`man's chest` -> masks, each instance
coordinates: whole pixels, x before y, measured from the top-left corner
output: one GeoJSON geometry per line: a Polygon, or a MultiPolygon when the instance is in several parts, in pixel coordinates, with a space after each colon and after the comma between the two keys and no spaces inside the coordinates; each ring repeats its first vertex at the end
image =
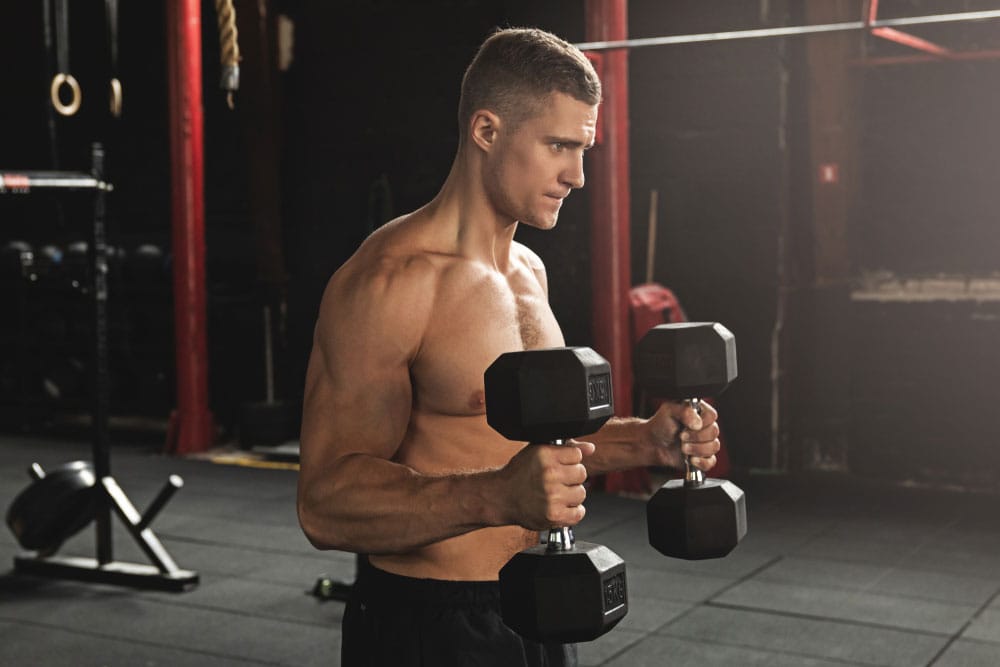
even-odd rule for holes
{"type": "Polygon", "coordinates": [[[423,408],[446,414],[481,414],[485,408],[483,382],[483,372],[499,355],[510,351],[563,345],[562,334],[546,299],[540,289],[507,289],[503,286],[479,285],[479,289],[471,289],[439,300],[424,336],[418,357],[411,370],[416,402],[423,408]]]}

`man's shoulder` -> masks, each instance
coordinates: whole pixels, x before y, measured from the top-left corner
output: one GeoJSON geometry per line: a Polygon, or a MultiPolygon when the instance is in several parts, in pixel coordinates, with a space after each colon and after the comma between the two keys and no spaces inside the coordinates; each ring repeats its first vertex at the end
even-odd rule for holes
{"type": "Polygon", "coordinates": [[[320,309],[317,332],[331,340],[343,338],[335,333],[350,331],[350,337],[359,337],[368,344],[388,343],[392,349],[399,349],[408,356],[413,354],[430,317],[438,280],[438,269],[420,253],[396,253],[367,248],[362,255],[357,254],[341,267],[330,280],[323,297],[320,309]]]}
{"type": "Polygon", "coordinates": [[[512,254],[515,259],[521,262],[536,273],[545,274],[545,266],[540,256],[534,251],[522,243],[516,241],[512,243],[512,254]]]}
{"type": "Polygon", "coordinates": [[[410,240],[404,220],[397,219],[387,224],[372,234],[334,277],[334,281],[350,284],[352,288],[384,288],[397,283],[401,286],[417,282],[421,287],[428,280],[434,279],[439,269],[432,256],[410,240]]]}

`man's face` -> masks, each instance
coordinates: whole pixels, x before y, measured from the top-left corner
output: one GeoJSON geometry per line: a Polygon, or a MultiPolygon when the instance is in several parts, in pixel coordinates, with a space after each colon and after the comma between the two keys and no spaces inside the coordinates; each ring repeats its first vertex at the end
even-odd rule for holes
{"type": "Polygon", "coordinates": [[[542,105],[540,113],[524,121],[512,131],[501,131],[496,151],[490,156],[487,189],[492,204],[501,214],[540,229],[549,229],[555,226],[562,201],[574,189],[584,185],[583,152],[593,145],[597,118],[597,107],[562,93],[552,93],[542,105]]]}

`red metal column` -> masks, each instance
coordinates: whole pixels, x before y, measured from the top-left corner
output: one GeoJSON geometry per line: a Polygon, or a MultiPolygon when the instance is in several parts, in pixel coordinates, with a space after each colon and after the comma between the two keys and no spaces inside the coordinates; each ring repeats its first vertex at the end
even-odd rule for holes
{"type": "MultiPolygon", "coordinates": [[[[603,141],[590,152],[591,240],[592,290],[592,329],[595,349],[609,361],[613,370],[613,388],[618,415],[628,415],[633,413],[632,390],[633,383],[629,321],[628,291],[631,285],[629,135],[628,116],[628,49],[604,51],[602,66],[603,101],[600,109],[603,141]]],[[[586,0],[586,41],[627,40],[627,0],[586,0]]]]}
{"type": "Polygon", "coordinates": [[[213,427],[208,405],[206,306],[203,170],[203,128],[201,60],[201,27],[200,0],[167,0],[170,151],[171,155],[173,279],[174,285],[175,348],[177,384],[177,409],[171,416],[171,432],[167,447],[178,455],[207,450],[211,444],[213,427]]]}

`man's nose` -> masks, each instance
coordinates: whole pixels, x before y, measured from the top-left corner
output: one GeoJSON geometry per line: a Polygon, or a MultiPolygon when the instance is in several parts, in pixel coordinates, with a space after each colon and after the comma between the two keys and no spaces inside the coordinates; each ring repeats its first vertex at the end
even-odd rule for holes
{"type": "Polygon", "coordinates": [[[585,182],[585,178],[583,164],[583,157],[582,153],[574,160],[571,167],[564,171],[562,180],[568,186],[575,189],[582,188],[585,182]]]}

